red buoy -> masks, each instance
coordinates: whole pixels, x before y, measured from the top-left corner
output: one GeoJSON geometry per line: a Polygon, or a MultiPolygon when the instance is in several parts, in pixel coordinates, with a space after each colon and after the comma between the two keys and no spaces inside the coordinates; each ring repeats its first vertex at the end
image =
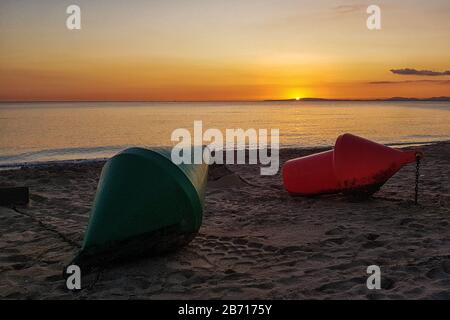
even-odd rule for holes
{"type": "Polygon", "coordinates": [[[287,161],[283,167],[283,181],[286,190],[292,194],[309,195],[344,192],[350,192],[369,194],[373,193],[401,168],[406,164],[416,161],[417,157],[422,157],[421,153],[417,151],[403,151],[388,147],[354,135],[346,133],[338,137],[334,149],[316,154],[287,161]]]}

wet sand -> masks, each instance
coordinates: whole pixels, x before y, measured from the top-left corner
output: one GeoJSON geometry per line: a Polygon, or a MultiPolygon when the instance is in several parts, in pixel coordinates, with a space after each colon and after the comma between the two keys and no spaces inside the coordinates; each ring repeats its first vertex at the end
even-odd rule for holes
{"type": "MultiPolygon", "coordinates": [[[[351,201],[340,194],[310,198],[292,197],[283,190],[280,174],[273,176],[259,176],[259,167],[250,165],[212,166],[210,170],[203,225],[198,235],[188,246],[168,255],[143,259],[103,270],[83,278],[83,290],[74,293],[65,289],[65,282],[62,278],[62,268],[73,258],[81,243],[103,163],[65,164],[0,172],[0,185],[24,185],[30,187],[31,201],[29,205],[12,208],[0,207],[0,298],[67,299],[340,299],[416,299],[423,298],[450,299],[450,142],[423,147],[426,156],[421,166],[420,206],[413,204],[415,165],[411,164],[401,170],[371,199],[361,202],[351,201]],[[366,267],[373,264],[380,265],[382,274],[382,289],[374,291],[366,288],[366,267]]],[[[283,149],[280,153],[282,163],[288,159],[323,150],[317,149],[283,149]]]]}

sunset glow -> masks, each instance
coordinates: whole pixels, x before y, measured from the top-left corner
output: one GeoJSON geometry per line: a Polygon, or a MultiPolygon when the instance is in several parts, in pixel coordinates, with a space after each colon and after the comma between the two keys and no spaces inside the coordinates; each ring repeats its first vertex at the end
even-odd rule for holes
{"type": "Polygon", "coordinates": [[[371,31],[366,28],[366,6],[351,2],[323,1],[221,1],[134,1],[129,4],[119,1],[78,1],[82,11],[82,30],[68,31],[65,25],[67,3],[59,1],[15,1],[7,0],[0,3],[0,17],[2,24],[0,39],[0,100],[237,100],[290,99],[310,97],[367,99],[397,96],[414,97],[426,97],[450,95],[450,75],[395,74],[390,70],[404,68],[441,71],[450,70],[450,22],[448,18],[450,2],[442,0],[427,1],[425,11],[423,2],[404,2],[378,1],[383,13],[383,30],[371,31]]]}

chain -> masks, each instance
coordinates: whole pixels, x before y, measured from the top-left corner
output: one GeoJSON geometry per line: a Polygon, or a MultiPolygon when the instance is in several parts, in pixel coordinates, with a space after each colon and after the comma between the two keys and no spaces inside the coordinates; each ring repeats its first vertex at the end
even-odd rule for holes
{"type": "Polygon", "coordinates": [[[419,184],[420,171],[420,156],[417,156],[416,159],[416,166],[415,183],[415,205],[419,204],[418,203],[419,184]]]}

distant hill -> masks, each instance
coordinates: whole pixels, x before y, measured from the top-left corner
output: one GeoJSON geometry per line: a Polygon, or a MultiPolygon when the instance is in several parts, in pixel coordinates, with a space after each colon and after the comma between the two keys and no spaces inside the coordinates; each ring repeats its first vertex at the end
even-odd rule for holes
{"type": "Polygon", "coordinates": [[[386,100],[387,101],[450,101],[450,97],[435,97],[422,99],[412,98],[394,97],[386,100]]]}
{"type": "Polygon", "coordinates": [[[411,98],[397,97],[393,97],[391,98],[385,100],[387,101],[450,101],[450,97],[442,96],[440,97],[435,97],[419,99],[420,98],[411,98]]]}
{"type": "Polygon", "coordinates": [[[425,102],[440,101],[450,102],[450,97],[444,96],[439,97],[421,98],[398,97],[394,97],[383,99],[336,99],[314,98],[302,98],[298,100],[296,99],[285,99],[267,100],[263,100],[268,102],[297,101],[313,102],[330,101],[330,102],[337,101],[382,101],[380,102],[387,101],[385,102],[394,101],[403,101],[408,102],[421,101],[425,102]]]}

